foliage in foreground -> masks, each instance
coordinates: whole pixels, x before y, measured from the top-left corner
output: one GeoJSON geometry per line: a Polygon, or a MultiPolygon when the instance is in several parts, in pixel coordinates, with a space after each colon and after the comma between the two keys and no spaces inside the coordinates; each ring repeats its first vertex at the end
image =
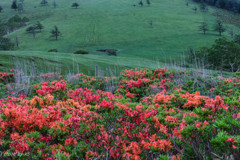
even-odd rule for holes
{"type": "Polygon", "coordinates": [[[185,159],[210,159],[219,158],[224,159],[237,158],[240,153],[240,112],[239,108],[240,100],[240,78],[226,79],[219,79],[217,86],[213,88],[209,87],[209,92],[213,92],[214,98],[203,96],[198,92],[193,90],[194,83],[189,80],[180,84],[178,80],[191,73],[169,71],[165,69],[145,70],[124,70],[119,78],[98,78],[77,74],[71,81],[67,81],[59,75],[51,74],[40,75],[42,82],[29,86],[33,91],[30,95],[14,96],[14,85],[19,85],[14,83],[15,73],[0,73],[1,90],[13,91],[7,98],[0,99],[0,150],[5,158],[10,155],[15,159],[141,159],[170,159],[174,160],[185,159]],[[111,84],[117,84],[117,89],[112,93],[105,90],[111,84]]]}

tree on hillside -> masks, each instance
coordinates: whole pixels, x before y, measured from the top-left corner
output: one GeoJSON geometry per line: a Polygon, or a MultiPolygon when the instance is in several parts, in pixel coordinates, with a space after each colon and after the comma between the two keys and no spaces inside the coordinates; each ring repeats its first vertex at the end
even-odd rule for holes
{"type": "Polygon", "coordinates": [[[225,28],[222,21],[221,20],[217,20],[215,26],[214,30],[218,32],[219,32],[219,36],[221,36],[223,32],[225,32],[226,29],[225,28]]]}
{"type": "Polygon", "coordinates": [[[54,28],[51,32],[51,37],[55,37],[56,40],[58,40],[58,38],[61,34],[61,33],[56,25],[55,27],[54,25],[54,28]]]}
{"type": "Polygon", "coordinates": [[[139,4],[142,8],[143,4],[142,0],[140,0],[139,4]]]}
{"type": "Polygon", "coordinates": [[[195,59],[202,61],[204,61],[204,65],[208,68],[220,70],[222,74],[224,70],[225,71],[238,72],[240,68],[240,45],[239,45],[233,41],[229,41],[225,38],[219,38],[221,39],[217,39],[214,44],[210,47],[204,47],[202,48],[198,51],[192,54],[190,54],[190,58],[193,58],[193,61],[191,62],[195,63],[195,59]]]}
{"type": "Polygon", "coordinates": [[[216,67],[221,70],[221,73],[224,70],[231,71],[233,72],[238,70],[240,65],[240,46],[232,41],[229,41],[225,38],[221,38],[217,40],[216,40],[214,45],[210,48],[209,52],[208,61],[216,67]]]}
{"type": "Polygon", "coordinates": [[[205,36],[206,31],[208,31],[208,26],[206,22],[202,22],[200,26],[199,25],[199,29],[201,32],[202,30],[205,36]]]}
{"type": "Polygon", "coordinates": [[[73,3],[72,6],[73,7],[77,9],[79,6],[79,4],[77,3],[73,3]]]}
{"type": "Polygon", "coordinates": [[[150,19],[149,24],[152,28],[153,26],[153,21],[151,20],[150,19]]]}
{"type": "Polygon", "coordinates": [[[19,3],[17,9],[18,7],[18,12],[23,12],[24,6],[23,8],[23,3],[19,3]]]}
{"type": "Polygon", "coordinates": [[[17,4],[16,0],[13,0],[11,7],[12,10],[13,8],[16,12],[17,8],[17,4]]]}
{"type": "Polygon", "coordinates": [[[48,3],[48,1],[46,0],[42,0],[40,4],[43,5],[47,5],[48,3]]]}
{"type": "Polygon", "coordinates": [[[33,26],[31,26],[26,29],[27,32],[32,34],[33,36],[33,38],[35,38],[36,32],[36,28],[33,26]]]}
{"type": "Polygon", "coordinates": [[[1,13],[3,9],[1,5],[0,8],[0,13],[1,13]]]}
{"type": "Polygon", "coordinates": [[[207,12],[208,10],[208,9],[206,4],[202,2],[201,4],[200,2],[200,10],[203,12],[207,12]]]}
{"type": "Polygon", "coordinates": [[[44,26],[38,21],[35,25],[35,29],[38,29],[41,33],[42,29],[44,29],[44,26]]]}
{"type": "Polygon", "coordinates": [[[55,9],[57,5],[56,3],[56,0],[53,0],[53,5],[55,9]]]}
{"type": "Polygon", "coordinates": [[[198,9],[197,9],[196,5],[194,8],[191,9],[196,13],[198,9]]]}
{"type": "Polygon", "coordinates": [[[146,2],[149,6],[151,4],[150,0],[146,0],[146,2]]]}

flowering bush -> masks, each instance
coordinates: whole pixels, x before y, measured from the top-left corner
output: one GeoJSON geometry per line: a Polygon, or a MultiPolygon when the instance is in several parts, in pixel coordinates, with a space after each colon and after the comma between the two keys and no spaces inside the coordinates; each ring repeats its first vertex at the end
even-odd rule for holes
{"type": "MultiPolygon", "coordinates": [[[[216,158],[225,159],[232,157],[237,159],[240,154],[240,114],[239,105],[240,99],[238,94],[223,94],[212,97],[204,96],[198,91],[193,92],[190,83],[181,85],[176,81],[176,77],[183,76],[189,73],[181,72],[167,71],[166,69],[144,70],[131,69],[123,71],[119,78],[96,78],[80,74],[75,75],[74,84],[59,75],[49,74],[42,77],[49,77],[40,83],[30,86],[33,90],[33,95],[21,95],[17,97],[9,94],[8,98],[0,99],[0,150],[3,154],[3,158],[22,159],[91,159],[160,159],[172,160],[189,159],[212,159],[216,158]],[[106,91],[106,87],[110,81],[118,82],[118,88],[114,93],[106,91]]],[[[219,85],[210,91],[218,92],[216,91],[226,92],[225,88],[239,85],[236,79],[228,79],[224,80],[219,80],[219,85]]]]}

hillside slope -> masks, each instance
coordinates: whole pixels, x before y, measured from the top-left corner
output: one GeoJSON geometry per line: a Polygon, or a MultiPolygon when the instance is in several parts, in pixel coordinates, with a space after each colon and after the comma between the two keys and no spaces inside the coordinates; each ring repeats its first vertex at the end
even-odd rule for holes
{"type": "MultiPolygon", "coordinates": [[[[73,0],[68,1],[64,0],[56,0],[57,6],[55,9],[52,5],[52,1],[49,1],[49,6],[41,6],[39,1],[24,0],[24,12],[19,15],[30,18],[29,25],[14,32],[7,36],[13,40],[17,36],[19,41],[19,47],[15,50],[20,51],[18,56],[31,56],[31,52],[34,51],[34,56],[39,51],[46,53],[50,49],[58,49],[59,52],[65,53],[71,53],[81,48],[90,51],[89,60],[87,60],[85,65],[88,67],[91,62],[102,63],[100,59],[108,59],[108,63],[115,63],[115,58],[109,57],[104,53],[98,52],[95,50],[109,48],[118,50],[118,59],[122,59],[117,65],[125,66],[125,59],[130,60],[138,58],[143,58],[155,61],[157,60],[164,63],[170,59],[179,60],[183,52],[189,49],[189,47],[197,48],[210,45],[218,38],[218,34],[212,30],[214,24],[217,18],[213,16],[215,9],[210,8],[208,13],[204,13],[198,10],[195,14],[192,8],[198,4],[190,3],[187,7],[184,0],[176,0],[172,1],[166,0],[152,0],[150,6],[146,6],[145,2],[143,7],[138,6],[134,7],[133,4],[138,4],[138,0],[119,0],[86,0],[76,1],[81,5],[77,10],[71,7],[73,0]],[[37,22],[35,21],[40,21],[44,27],[42,33],[37,33],[35,38],[30,34],[26,32],[26,28],[37,22]],[[56,24],[63,35],[57,41],[50,37],[50,32],[56,24]],[[210,29],[207,35],[203,35],[198,29],[201,22],[206,21],[210,29]]],[[[0,20],[6,20],[19,12],[10,9],[11,1],[0,2],[4,9],[0,16],[0,20]]],[[[58,57],[66,58],[65,54],[58,53],[58,57]]],[[[6,57],[5,53],[0,52],[0,55],[6,57]]],[[[136,66],[133,61],[130,65],[132,67],[136,66]]],[[[52,55],[44,54],[47,58],[52,55]]],[[[79,60],[83,56],[76,56],[79,60]]],[[[7,59],[12,59],[11,54],[7,59]]],[[[228,36],[227,31],[224,36],[228,36]]],[[[138,63],[142,62],[142,59],[136,61],[140,61],[138,63]]],[[[89,70],[93,69],[93,65],[89,70]]]]}

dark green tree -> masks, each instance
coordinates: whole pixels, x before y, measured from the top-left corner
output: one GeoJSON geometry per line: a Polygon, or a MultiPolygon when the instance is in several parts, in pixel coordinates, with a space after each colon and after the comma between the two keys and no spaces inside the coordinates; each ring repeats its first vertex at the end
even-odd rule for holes
{"type": "Polygon", "coordinates": [[[38,29],[41,33],[42,29],[44,29],[44,26],[38,21],[35,25],[35,29],[38,29]]]}
{"type": "Polygon", "coordinates": [[[57,7],[56,0],[53,0],[53,5],[55,9],[57,7]]]}
{"type": "Polygon", "coordinates": [[[193,8],[191,9],[196,13],[197,13],[197,9],[198,10],[196,6],[193,8]]]}
{"type": "Polygon", "coordinates": [[[34,39],[36,34],[36,30],[35,26],[31,26],[27,28],[26,31],[27,32],[32,34],[34,39]]]}
{"type": "Polygon", "coordinates": [[[240,45],[239,45],[233,41],[228,41],[224,36],[223,38],[217,39],[214,44],[210,47],[207,48],[205,47],[201,49],[193,55],[192,54],[193,61],[195,64],[194,59],[202,60],[204,59],[207,68],[216,69],[221,71],[221,73],[224,71],[229,71],[234,72],[239,71],[240,67],[240,45]]]}
{"type": "Polygon", "coordinates": [[[16,11],[18,7],[17,4],[16,0],[15,0],[12,2],[11,9],[14,9],[16,11]]]}
{"type": "Polygon", "coordinates": [[[40,4],[43,5],[47,5],[48,3],[48,1],[46,0],[42,0],[40,4]]]}
{"type": "Polygon", "coordinates": [[[0,8],[0,13],[1,13],[3,9],[1,5],[0,8]]]}
{"type": "Polygon", "coordinates": [[[54,28],[51,32],[51,37],[55,37],[56,40],[58,40],[58,37],[61,36],[61,32],[59,30],[57,26],[54,26],[54,28]]]}
{"type": "Polygon", "coordinates": [[[204,34],[205,35],[208,30],[208,26],[206,22],[202,22],[200,26],[199,25],[199,30],[203,32],[204,34]]]}
{"type": "Polygon", "coordinates": [[[73,7],[77,9],[79,6],[79,4],[77,3],[73,3],[72,6],[73,7]]]}
{"type": "Polygon", "coordinates": [[[220,37],[224,31],[225,32],[226,29],[225,28],[222,21],[221,20],[217,20],[214,27],[214,30],[218,32],[219,34],[220,37]]]}
{"type": "Polygon", "coordinates": [[[202,4],[201,2],[199,7],[202,12],[206,12],[208,9],[206,4],[202,2],[202,4]]]}
{"type": "Polygon", "coordinates": [[[17,8],[18,10],[18,12],[23,12],[24,9],[23,4],[24,3],[19,3],[17,8]]]}
{"type": "Polygon", "coordinates": [[[150,0],[146,0],[146,2],[149,6],[151,4],[150,0]]]}

